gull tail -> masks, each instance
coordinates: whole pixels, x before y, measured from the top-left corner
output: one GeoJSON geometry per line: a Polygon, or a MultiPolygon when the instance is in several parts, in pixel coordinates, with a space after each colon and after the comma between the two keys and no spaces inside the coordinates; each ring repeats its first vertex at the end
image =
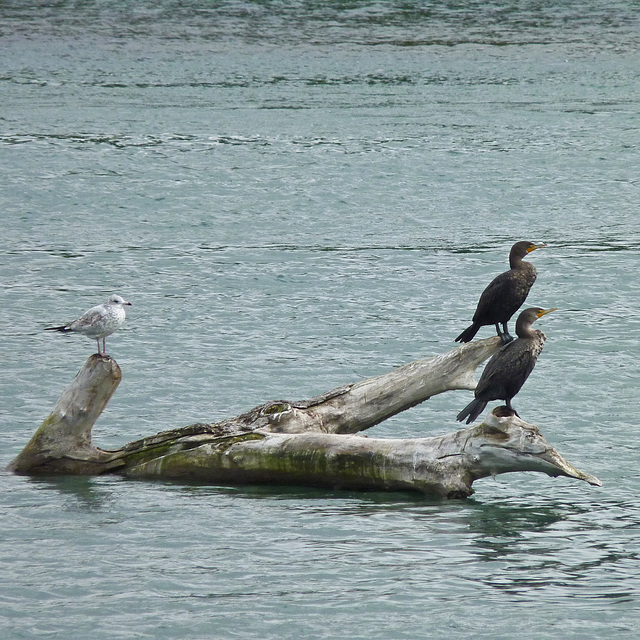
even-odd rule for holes
{"type": "Polygon", "coordinates": [[[482,412],[485,408],[487,404],[487,401],[480,399],[476,398],[466,406],[457,416],[457,420],[461,422],[467,418],[466,424],[471,424],[482,412]]]}
{"type": "Polygon", "coordinates": [[[69,325],[62,325],[64,326],[44,328],[46,329],[44,330],[51,331],[68,332],[72,330],[67,326],[69,325]]]}

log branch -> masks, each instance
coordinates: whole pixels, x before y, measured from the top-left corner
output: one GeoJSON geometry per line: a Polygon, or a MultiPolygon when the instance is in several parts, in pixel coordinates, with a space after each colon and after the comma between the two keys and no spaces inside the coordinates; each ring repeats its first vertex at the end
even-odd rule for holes
{"type": "Polygon", "coordinates": [[[298,433],[316,431],[325,433],[352,434],[371,428],[390,417],[415,406],[434,396],[450,390],[473,390],[476,385],[473,373],[481,363],[500,349],[502,343],[499,336],[469,343],[444,354],[415,361],[378,376],[338,388],[310,400],[294,402],[282,401],[268,403],[235,419],[236,423],[280,433],[298,433]]]}
{"type": "Polygon", "coordinates": [[[20,455],[9,464],[9,471],[26,474],[49,473],[82,474],[120,473],[129,477],[192,479],[219,484],[258,483],[387,490],[413,490],[438,496],[461,497],[473,494],[472,482],[485,476],[517,471],[538,471],[553,476],[568,476],[599,486],[599,479],[573,468],[541,435],[538,428],[523,421],[505,407],[498,407],[479,425],[439,437],[403,439],[368,438],[356,434],[445,390],[475,388],[473,373],[477,366],[501,347],[499,337],[468,343],[440,356],[418,360],[379,376],[336,389],[310,400],[268,402],[232,419],[210,424],[199,423],[139,440],[111,452],[93,446],[91,428],[121,380],[119,365],[109,357],[92,355],[20,455]]]}

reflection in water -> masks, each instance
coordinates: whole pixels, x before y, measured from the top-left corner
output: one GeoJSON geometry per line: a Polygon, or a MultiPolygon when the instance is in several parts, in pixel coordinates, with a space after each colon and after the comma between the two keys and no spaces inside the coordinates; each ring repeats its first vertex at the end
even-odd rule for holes
{"type": "MultiPolygon", "coordinates": [[[[47,491],[54,491],[60,495],[63,500],[61,504],[62,508],[69,511],[76,511],[97,512],[106,511],[108,506],[112,503],[112,491],[102,482],[96,478],[85,476],[52,476],[40,477],[36,476],[27,478],[27,482],[39,492],[47,491]]],[[[57,502],[57,499],[51,501],[57,502]]]]}
{"type": "Polygon", "coordinates": [[[502,544],[508,546],[510,542],[532,532],[543,532],[559,522],[567,519],[570,515],[585,511],[579,507],[555,503],[531,506],[504,505],[496,503],[494,504],[483,504],[480,508],[468,511],[469,521],[469,530],[479,535],[478,540],[480,545],[484,541],[490,540],[492,545],[496,543],[498,547],[502,544]]]}
{"type": "Polygon", "coordinates": [[[528,598],[532,592],[555,594],[557,598],[562,593],[575,590],[584,595],[624,601],[638,591],[628,581],[634,574],[640,554],[636,549],[629,549],[617,531],[619,524],[608,526],[602,522],[595,524],[593,510],[573,503],[551,501],[528,506],[488,504],[467,513],[470,530],[474,532],[473,543],[476,550],[475,556],[482,562],[477,569],[476,579],[483,584],[516,597],[528,598]],[[604,574],[619,575],[621,583],[601,580],[604,574]],[[594,524],[599,533],[597,537],[593,535],[594,524]]]}

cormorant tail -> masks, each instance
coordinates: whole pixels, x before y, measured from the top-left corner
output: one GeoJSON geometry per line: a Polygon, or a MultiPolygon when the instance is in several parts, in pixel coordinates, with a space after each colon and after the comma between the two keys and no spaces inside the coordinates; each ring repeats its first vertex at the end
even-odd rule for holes
{"type": "Polygon", "coordinates": [[[481,325],[474,323],[464,330],[455,340],[455,342],[461,342],[465,343],[471,341],[480,329],[481,325]]]}
{"type": "Polygon", "coordinates": [[[468,404],[457,416],[457,420],[461,422],[468,418],[466,422],[468,424],[472,423],[482,412],[485,408],[487,404],[486,400],[476,398],[468,404]]]}

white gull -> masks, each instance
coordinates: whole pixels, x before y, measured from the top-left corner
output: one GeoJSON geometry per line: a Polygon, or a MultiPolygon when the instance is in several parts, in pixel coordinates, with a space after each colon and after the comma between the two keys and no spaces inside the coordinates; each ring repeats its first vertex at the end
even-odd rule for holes
{"type": "Polygon", "coordinates": [[[80,333],[97,341],[98,349],[98,355],[106,355],[106,336],[111,335],[124,323],[126,315],[124,307],[132,305],[117,294],[112,294],[105,303],[91,308],[77,319],[63,326],[47,328],[46,330],[55,331],[80,333]],[[100,339],[102,339],[102,352],[100,348],[100,339]]]}

